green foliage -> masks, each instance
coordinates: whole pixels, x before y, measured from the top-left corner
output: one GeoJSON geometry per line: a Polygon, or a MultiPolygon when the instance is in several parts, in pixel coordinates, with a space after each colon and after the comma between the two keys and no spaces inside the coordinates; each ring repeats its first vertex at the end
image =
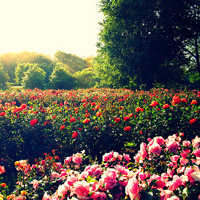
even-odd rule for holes
{"type": "Polygon", "coordinates": [[[35,65],[30,65],[29,69],[25,72],[24,73],[25,75],[22,80],[22,84],[24,88],[31,88],[29,89],[38,88],[43,89],[45,86],[45,82],[44,82],[46,75],[45,71],[39,67],[38,68],[38,64],[33,64],[35,65]]]}
{"type": "Polygon", "coordinates": [[[102,154],[112,150],[120,152],[125,151],[133,153],[138,150],[141,142],[145,142],[149,138],[160,136],[167,137],[168,134],[175,134],[183,131],[185,139],[193,139],[200,130],[200,95],[199,91],[177,91],[161,89],[156,89],[149,91],[133,91],[126,89],[103,89],[92,88],[90,89],[83,89],[66,91],[64,90],[43,90],[36,89],[32,90],[6,91],[0,94],[0,157],[5,158],[8,163],[17,159],[33,159],[40,156],[45,152],[51,152],[52,149],[58,149],[60,156],[73,153],[84,150],[91,156],[101,158],[102,154]],[[178,97],[175,104],[174,101],[175,97],[178,97]]]}
{"type": "Polygon", "coordinates": [[[77,82],[77,87],[80,88],[90,88],[95,86],[96,82],[98,82],[99,79],[98,78],[96,74],[93,69],[94,68],[87,68],[77,72],[74,75],[74,76],[76,79],[78,83],[77,82]]]}
{"type": "Polygon", "coordinates": [[[15,69],[15,78],[16,84],[21,85],[22,83],[22,81],[25,76],[25,72],[28,71],[28,70],[31,66],[32,68],[34,64],[29,63],[25,63],[23,64],[18,64],[16,68],[15,69]]]}
{"type": "Polygon", "coordinates": [[[15,82],[15,68],[16,68],[18,64],[29,63],[33,63],[44,64],[49,65],[52,63],[52,59],[49,56],[41,54],[42,53],[30,52],[25,51],[23,52],[16,53],[12,52],[3,54],[0,55],[0,62],[3,63],[4,67],[4,69],[8,74],[10,78],[10,82],[15,82]]]}
{"type": "Polygon", "coordinates": [[[5,72],[2,64],[0,64],[0,87],[5,86],[6,86],[6,83],[9,79],[9,77],[7,73],[5,72]]]}
{"type": "Polygon", "coordinates": [[[52,73],[50,77],[50,87],[56,89],[71,89],[75,87],[75,80],[73,76],[69,73],[63,65],[62,63],[57,63],[57,64],[52,73]]]}
{"type": "Polygon", "coordinates": [[[114,74],[112,82],[118,87],[130,85],[134,82],[139,86],[145,84],[147,89],[152,88],[154,84],[159,83],[166,86],[172,86],[176,83],[184,84],[184,79],[182,67],[189,62],[185,55],[185,50],[184,41],[189,38],[196,31],[192,28],[195,27],[194,23],[190,22],[189,12],[191,11],[191,6],[197,4],[197,2],[172,0],[168,1],[158,0],[143,1],[137,0],[106,1],[102,0],[100,7],[104,15],[98,46],[99,50],[99,55],[102,59],[99,64],[99,69],[103,68],[104,75],[103,79],[105,82],[107,77],[112,77],[112,74],[114,74]],[[190,29],[192,33],[188,33],[189,28],[190,29]],[[118,77],[123,79],[118,81],[118,77]],[[184,25],[188,23],[188,27],[184,25]],[[114,76],[116,72],[118,76],[114,76]],[[102,67],[102,62],[104,63],[102,67]]]}
{"type": "Polygon", "coordinates": [[[69,72],[73,74],[74,73],[78,71],[80,71],[86,68],[87,68],[88,63],[87,62],[87,61],[75,55],[64,53],[66,52],[57,51],[54,56],[55,61],[58,62],[62,63],[69,72]]]}

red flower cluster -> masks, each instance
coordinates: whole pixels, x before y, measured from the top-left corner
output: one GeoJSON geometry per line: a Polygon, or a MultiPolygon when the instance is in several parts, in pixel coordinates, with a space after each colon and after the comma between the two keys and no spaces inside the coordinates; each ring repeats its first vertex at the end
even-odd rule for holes
{"type": "Polygon", "coordinates": [[[77,133],[76,131],[72,133],[72,138],[76,138],[78,135],[78,131],[77,133]]]}
{"type": "Polygon", "coordinates": [[[129,126],[127,126],[123,129],[126,131],[130,131],[131,129],[131,127],[129,126]]]}
{"type": "Polygon", "coordinates": [[[72,123],[72,122],[76,122],[76,121],[75,117],[71,117],[69,121],[72,123]]]}
{"type": "Polygon", "coordinates": [[[182,101],[181,100],[178,96],[174,96],[172,100],[172,104],[175,105],[173,104],[178,104],[182,101]]]}
{"type": "Polygon", "coordinates": [[[192,124],[194,124],[197,120],[193,118],[194,119],[190,119],[189,123],[192,124]]]}
{"type": "Polygon", "coordinates": [[[30,123],[31,125],[32,126],[33,126],[38,123],[38,120],[37,119],[33,119],[33,121],[32,119],[30,123]]]}
{"type": "Polygon", "coordinates": [[[159,104],[158,103],[157,101],[152,101],[150,105],[150,106],[155,107],[159,104]]]}

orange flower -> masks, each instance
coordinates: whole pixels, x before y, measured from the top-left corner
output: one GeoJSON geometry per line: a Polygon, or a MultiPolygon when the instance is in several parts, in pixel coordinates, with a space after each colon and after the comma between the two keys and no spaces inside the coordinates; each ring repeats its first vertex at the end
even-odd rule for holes
{"type": "Polygon", "coordinates": [[[21,195],[26,195],[28,193],[24,190],[22,190],[21,193],[21,195]]]}

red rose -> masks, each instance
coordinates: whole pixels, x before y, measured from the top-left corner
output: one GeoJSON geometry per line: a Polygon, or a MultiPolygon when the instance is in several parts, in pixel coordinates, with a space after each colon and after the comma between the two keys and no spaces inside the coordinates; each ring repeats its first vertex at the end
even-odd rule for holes
{"type": "Polygon", "coordinates": [[[65,128],[65,125],[61,125],[60,130],[61,128],[61,130],[65,128]]]}
{"type": "Polygon", "coordinates": [[[103,114],[101,112],[97,112],[96,115],[98,117],[99,117],[103,114]]]}
{"type": "Polygon", "coordinates": [[[127,126],[123,129],[126,131],[130,131],[131,129],[131,127],[129,126],[127,126]]]}
{"type": "Polygon", "coordinates": [[[124,121],[126,121],[130,120],[130,117],[129,116],[125,116],[124,119],[124,121]]]}
{"type": "Polygon", "coordinates": [[[175,96],[174,96],[172,100],[172,104],[178,104],[182,101],[181,100],[179,97],[175,96]]]}
{"type": "Polygon", "coordinates": [[[78,136],[78,132],[73,132],[72,134],[72,138],[76,138],[78,136]]]}
{"type": "Polygon", "coordinates": [[[194,124],[196,121],[196,119],[192,118],[194,119],[190,119],[189,123],[192,124],[194,124]]]}
{"type": "Polygon", "coordinates": [[[72,123],[72,122],[76,122],[76,121],[75,117],[71,117],[69,121],[72,123]]]}
{"type": "Polygon", "coordinates": [[[37,119],[32,119],[34,120],[31,120],[30,124],[33,126],[37,123],[38,123],[37,119]]]}
{"type": "Polygon", "coordinates": [[[150,106],[154,107],[158,105],[158,102],[156,101],[152,101],[150,106]]]}
{"type": "Polygon", "coordinates": [[[163,109],[165,109],[169,108],[169,104],[165,104],[164,106],[163,104],[163,109]]]}
{"type": "Polygon", "coordinates": [[[121,121],[120,118],[115,118],[115,122],[118,123],[121,121]]]}
{"type": "Polygon", "coordinates": [[[6,113],[5,112],[1,112],[0,115],[1,116],[5,116],[6,113]]]}
{"type": "Polygon", "coordinates": [[[197,104],[197,101],[196,100],[192,100],[193,101],[189,104],[193,105],[191,104],[197,104]]]}

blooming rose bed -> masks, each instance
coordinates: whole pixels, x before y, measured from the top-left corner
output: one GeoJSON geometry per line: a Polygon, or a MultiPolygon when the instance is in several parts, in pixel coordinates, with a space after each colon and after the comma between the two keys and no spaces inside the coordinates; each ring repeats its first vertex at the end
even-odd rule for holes
{"type": "MultiPolygon", "coordinates": [[[[10,195],[6,194],[5,190],[6,186],[2,189],[2,193],[0,199],[16,200],[33,199],[51,200],[80,199],[88,200],[91,199],[95,200],[112,199],[118,200],[123,199],[152,199],[169,200],[198,199],[200,194],[200,170],[199,166],[200,162],[200,137],[196,136],[192,141],[184,140],[184,133],[170,135],[165,139],[160,136],[155,137],[152,139],[148,138],[148,143],[141,143],[139,151],[135,155],[133,159],[127,154],[122,154],[112,151],[103,155],[101,165],[96,161],[91,161],[83,152],[74,154],[72,156],[66,157],[63,163],[58,161],[58,157],[55,151],[53,151],[54,156],[46,155],[45,159],[39,160],[35,163],[30,165],[27,160],[20,160],[14,163],[18,172],[18,180],[16,188],[10,195]]],[[[5,172],[4,167],[0,165],[0,174],[5,172]]]]}

